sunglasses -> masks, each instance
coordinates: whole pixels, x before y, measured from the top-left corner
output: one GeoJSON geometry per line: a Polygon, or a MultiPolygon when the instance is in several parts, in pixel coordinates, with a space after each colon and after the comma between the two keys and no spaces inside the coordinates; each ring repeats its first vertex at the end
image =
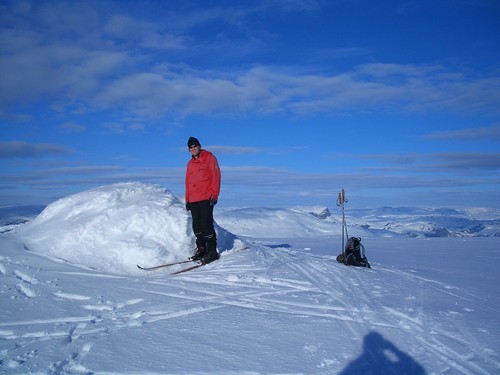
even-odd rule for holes
{"type": "Polygon", "coordinates": [[[188,149],[192,149],[198,147],[200,146],[198,145],[192,145],[188,147],[190,148],[188,149]]]}

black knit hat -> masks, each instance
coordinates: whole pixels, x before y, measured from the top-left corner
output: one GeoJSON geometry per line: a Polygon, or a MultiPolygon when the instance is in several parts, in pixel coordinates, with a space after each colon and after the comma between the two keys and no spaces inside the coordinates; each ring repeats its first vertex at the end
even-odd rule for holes
{"type": "Polygon", "coordinates": [[[189,138],[187,143],[188,147],[195,146],[200,146],[200,143],[198,139],[194,137],[191,137],[189,138]]]}

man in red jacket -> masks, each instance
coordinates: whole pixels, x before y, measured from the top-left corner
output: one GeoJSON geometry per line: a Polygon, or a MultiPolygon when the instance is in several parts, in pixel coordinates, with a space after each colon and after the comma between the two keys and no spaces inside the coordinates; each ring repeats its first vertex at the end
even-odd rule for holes
{"type": "Polygon", "coordinates": [[[209,263],[220,258],[217,251],[216,234],[213,221],[213,212],[214,206],[217,202],[220,191],[221,176],[219,166],[216,157],[210,152],[201,148],[200,142],[195,137],[190,137],[187,144],[192,157],[187,164],[186,176],[185,180],[186,190],[185,198],[186,202],[186,209],[191,211],[192,221],[192,226],[196,239],[197,250],[195,254],[191,259],[209,263]]]}

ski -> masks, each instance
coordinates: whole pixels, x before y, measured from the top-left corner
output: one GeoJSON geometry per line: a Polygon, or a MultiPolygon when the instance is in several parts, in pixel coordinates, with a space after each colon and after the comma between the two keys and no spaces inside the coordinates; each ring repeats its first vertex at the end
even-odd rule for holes
{"type": "Polygon", "coordinates": [[[176,275],[189,271],[193,270],[202,266],[206,265],[208,263],[198,263],[190,267],[182,269],[178,271],[172,272],[171,275],[176,275]]]}
{"type": "MultiPolygon", "coordinates": [[[[195,262],[200,262],[197,260],[187,259],[189,260],[167,263],[149,267],[145,267],[143,266],[137,265],[138,268],[145,271],[150,271],[168,267],[176,265],[178,265],[195,262]]],[[[188,271],[195,269],[206,264],[207,263],[196,263],[196,264],[190,267],[182,269],[178,271],[171,273],[173,275],[179,274],[188,271]]],[[[235,251],[237,251],[236,252],[248,249],[250,247],[246,246],[235,251]]]]}
{"type": "Polygon", "coordinates": [[[181,261],[177,262],[167,263],[155,266],[149,267],[145,267],[138,265],[137,266],[139,269],[148,271],[153,270],[159,269],[161,268],[173,266],[175,265],[189,263],[194,262],[194,260],[188,259],[190,260],[181,261]]]}
{"type": "MultiPolygon", "coordinates": [[[[185,272],[190,271],[210,263],[204,263],[200,262],[190,267],[182,269],[178,271],[171,273],[171,275],[177,275],[185,272]]],[[[242,248],[234,251],[240,251],[245,250],[250,248],[247,246],[246,246],[242,248]]]]}

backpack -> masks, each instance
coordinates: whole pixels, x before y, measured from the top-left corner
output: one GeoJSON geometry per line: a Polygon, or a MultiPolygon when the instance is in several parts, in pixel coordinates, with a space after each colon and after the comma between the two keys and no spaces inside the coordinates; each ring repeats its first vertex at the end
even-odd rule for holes
{"type": "Polygon", "coordinates": [[[371,268],[371,267],[365,255],[364,247],[361,243],[361,237],[350,237],[348,240],[343,253],[337,256],[337,261],[346,265],[350,265],[355,266],[371,268]]]}

